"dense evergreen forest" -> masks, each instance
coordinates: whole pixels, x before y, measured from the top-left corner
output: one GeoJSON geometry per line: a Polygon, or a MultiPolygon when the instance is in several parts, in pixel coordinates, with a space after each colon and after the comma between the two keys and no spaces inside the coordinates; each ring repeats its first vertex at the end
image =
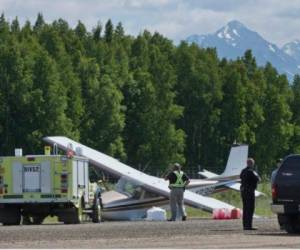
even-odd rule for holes
{"type": "Polygon", "coordinates": [[[250,153],[256,160],[260,173],[269,174],[275,163],[276,158],[292,153],[300,153],[300,76],[295,76],[293,83],[289,83],[285,75],[280,75],[270,63],[259,68],[250,50],[236,60],[219,60],[215,49],[205,49],[182,42],[176,47],[173,42],[159,34],[145,31],[136,37],[126,35],[120,22],[116,27],[109,19],[103,27],[99,22],[90,32],[80,20],[76,27],[72,29],[62,18],[50,24],[46,23],[40,13],[33,25],[28,21],[21,27],[17,18],[9,22],[3,14],[0,19],[0,155],[12,155],[15,147],[21,147],[25,153],[41,153],[43,149],[42,137],[50,135],[65,135],[88,145],[149,173],[163,172],[173,161],[183,163],[186,171],[196,170],[199,165],[219,173],[223,170],[231,144],[235,141],[250,144],[250,153]]]}

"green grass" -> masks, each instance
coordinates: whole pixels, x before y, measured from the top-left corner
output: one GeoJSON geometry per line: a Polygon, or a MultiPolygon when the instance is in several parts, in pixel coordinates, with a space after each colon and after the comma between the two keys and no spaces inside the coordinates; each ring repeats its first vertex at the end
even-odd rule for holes
{"type": "Polygon", "coordinates": [[[261,183],[258,187],[258,190],[264,193],[267,196],[258,197],[256,200],[256,209],[255,211],[257,215],[266,216],[270,217],[275,215],[271,212],[270,205],[272,201],[271,192],[271,186],[270,182],[263,182],[265,183],[261,183]]]}
{"type": "Polygon", "coordinates": [[[193,217],[194,218],[212,218],[212,214],[208,212],[203,211],[192,207],[186,206],[185,205],[186,209],[186,212],[189,218],[193,217]]]}
{"type": "MultiPolygon", "coordinates": [[[[274,216],[270,209],[271,197],[271,187],[269,182],[264,182],[258,185],[258,191],[262,192],[266,195],[264,196],[256,197],[256,201],[255,212],[258,216],[262,216],[269,217],[274,216]]],[[[232,190],[214,194],[211,197],[215,198],[222,201],[230,204],[234,206],[242,209],[242,203],[241,199],[240,192],[239,192],[232,190]]],[[[212,214],[207,212],[202,211],[188,206],[186,206],[186,210],[189,217],[191,217],[212,218],[212,214]]]]}

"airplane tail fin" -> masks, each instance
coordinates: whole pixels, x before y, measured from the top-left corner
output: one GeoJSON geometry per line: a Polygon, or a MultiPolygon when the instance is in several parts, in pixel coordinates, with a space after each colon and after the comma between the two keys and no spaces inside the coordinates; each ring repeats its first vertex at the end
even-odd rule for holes
{"type": "Polygon", "coordinates": [[[224,171],[221,175],[223,177],[235,176],[239,175],[242,169],[246,167],[247,160],[248,156],[248,145],[232,145],[226,166],[226,167],[224,171]]]}

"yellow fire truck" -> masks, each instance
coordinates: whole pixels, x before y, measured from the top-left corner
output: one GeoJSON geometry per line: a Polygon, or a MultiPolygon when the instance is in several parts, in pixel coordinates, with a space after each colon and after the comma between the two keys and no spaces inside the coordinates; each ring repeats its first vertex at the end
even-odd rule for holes
{"type": "Polygon", "coordinates": [[[92,221],[96,223],[101,221],[101,194],[97,186],[89,183],[88,160],[83,157],[71,154],[63,155],[50,155],[48,150],[46,155],[36,155],[0,157],[0,222],[4,225],[19,225],[23,220],[23,224],[41,224],[46,216],[57,216],[58,220],[67,224],[74,224],[79,223],[85,218],[90,217],[92,221]]]}

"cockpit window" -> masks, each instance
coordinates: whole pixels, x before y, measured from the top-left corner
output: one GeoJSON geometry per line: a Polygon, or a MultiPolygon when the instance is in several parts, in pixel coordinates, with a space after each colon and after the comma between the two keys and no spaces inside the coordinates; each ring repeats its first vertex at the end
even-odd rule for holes
{"type": "Polygon", "coordinates": [[[121,177],[115,186],[116,191],[132,197],[133,198],[138,199],[149,198],[153,198],[158,196],[157,194],[146,191],[142,186],[142,184],[137,181],[125,177],[121,177]]]}
{"type": "Polygon", "coordinates": [[[124,177],[121,177],[117,183],[115,187],[118,192],[124,193],[127,195],[131,196],[135,196],[135,199],[137,195],[137,191],[141,190],[141,184],[136,181],[134,181],[124,177]]]}

